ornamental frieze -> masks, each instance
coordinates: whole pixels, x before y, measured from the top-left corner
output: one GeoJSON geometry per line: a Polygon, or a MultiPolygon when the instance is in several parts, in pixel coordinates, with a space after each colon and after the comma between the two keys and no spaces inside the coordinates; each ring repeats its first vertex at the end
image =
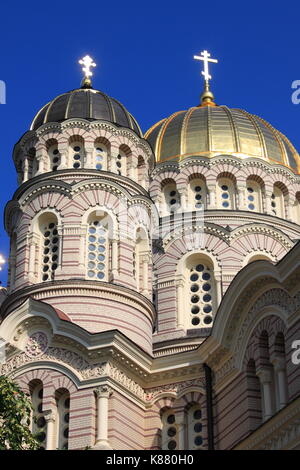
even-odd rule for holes
{"type": "Polygon", "coordinates": [[[145,390],[145,401],[148,402],[154,401],[156,397],[162,393],[173,393],[178,395],[184,390],[193,387],[197,387],[205,390],[205,378],[198,378],[196,379],[188,380],[183,382],[179,382],[160,386],[154,388],[150,388],[145,390]]]}
{"type": "Polygon", "coordinates": [[[40,349],[38,355],[34,356],[30,351],[33,351],[31,344],[28,351],[15,355],[0,367],[0,375],[8,375],[15,371],[22,366],[33,362],[33,363],[41,361],[49,361],[68,365],[75,369],[83,379],[88,379],[103,376],[106,370],[106,363],[100,363],[93,365],[91,365],[84,359],[76,353],[63,348],[53,347],[49,347],[44,354],[40,349]]]}
{"type": "MultiPolygon", "coordinates": [[[[236,355],[241,350],[241,346],[245,335],[250,325],[255,323],[255,319],[259,318],[259,312],[266,307],[275,305],[281,308],[285,312],[290,316],[294,311],[300,307],[300,291],[296,296],[292,298],[282,289],[272,289],[263,294],[255,303],[252,307],[247,313],[246,317],[239,330],[239,335],[236,343],[235,350],[236,355]]],[[[240,308],[236,312],[236,317],[239,318],[243,315],[243,305],[247,304],[246,303],[244,298],[240,305],[240,308]]],[[[263,285],[263,280],[258,281],[258,286],[263,285]]]]}

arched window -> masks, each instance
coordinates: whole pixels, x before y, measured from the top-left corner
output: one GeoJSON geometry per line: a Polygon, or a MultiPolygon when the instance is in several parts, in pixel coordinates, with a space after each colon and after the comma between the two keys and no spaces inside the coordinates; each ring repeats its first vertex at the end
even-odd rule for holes
{"type": "Polygon", "coordinates": [[[119,148],[116,163],[117,172],[119,175],[126,176],[128,175],[127,169],[128,165],[131,160],[131,152],[129,148],[129,147],[124,144],[122,144],[119,148]]]}
{"type": "Polygon", "coordinates": [[[149,253],[149,244],[147,234],[143,228],[139,228],[136,233],[136,237],[135,246],[133,252],[133,274],[136,280],[137,292],[148,293],[148,285],[149,253]]]}
{"type": "Polygon", "coordinates": [[[56,431],[56,448],[62,450],[68,450],[69,430],[69,426],[70,404],[70,396],[69,392],[65,389],[60,389],[56,391],[55,396],[57,408],[56,431]]]}
{"type": "Polygon", "coordinates": [[[59,153],[57,141],[56,142],[53,138],[47,143],[48,155],[49,157],[50,171],[57,171],[58,168],[61,162],[61,158],[59,153]]]}
{"type": "Polygon", "coordinates": [[[87,278],[95,280],[101,280],[105,281],[108,280],[111,254],[111,242],[112,237],[108,235],[112,233],[112,221],[108,214],[103,212],[102,215],[97,215],[98,210],[89,215],[88,223],[87,246],[87,278]]]}
{"type": "Polygon", "coordinates": [[[175,414],[173,410],[165,410],[162,415],[162,447],[161,445],[162,450],[178,450],[178,426],[176,422],[176,418],[175,414]]]}
{"type": "Polygon", "coordinates": [[[206,202],[207,194],[206,185],[204,180],[199,178],[195,178],[190,181],[188,193],[188,204],[192,211],[193,210],[198,210],[205,209],[206,207],[206,202]]]}
{"type": "Polygon", "coordinates": [[[187,419],[188,441],[188,450],[199,450],[203,448],[203,435],[202,414],[201,409],[199,405],[195,405],[188,409],[187,419]]]}
{"type": "Polygon", "coordinates": [[[246,259],[244,263],[244,265],[249,264],[256,261],[261,260],[265,260],[271,262],[272,262],[272,259],[268,256],[264,254],[260,253],[256,254],[252,255],[254,256],[250,256],[248,260],[246,259]]]}
{"type": "Polygon", "coordinates": [[[196,328],[212,326],[213,316],[217,305],[216,292],[216,283],[215,281],[212,262],[206,257],[194,255],[187,259],[184,273],[185,283],[186,314],[185,323],[185,328],[196,328]]]}
{"type": "Polygon", "coordinates": [[[175,182],[170,182],[165,185],[163,189],[163,194],[164,198],[163,205],[163,215],[165,215],[176,212],[180,206],[180,199],[179,194],[177,190],[175,182]]]}
{"type": "Polygon", "coordinates": [[[37,435],[37,438],[40,443],[40,448],[45,450],[46,444],[46,423],[45,419],[43,415],[43,386],[42,382],[38,380],[33,380],[29,385],[30,390],[33,409],[32,416],[31,425],[31,429],[32,433],[37,435]]]}
{"type": "Polygon", "coordinates": [[[95,142],[94,147],[94,164],[96,169],[98,170],[107,171],[108,169],[108,162],[109,144],[107,140],[102,138],[98,138],[95,142]]]}
{"type": "Polygon", "coordinates": [[[137,168],[138,176],[138,183],[142,185],[144,185],[147,177],[147,170],[145,162],[143,157],[139,155],[138,160],[138,164],[137,168]]]}
{"type": "Polygon", "coordinates": [[[248,179],[247,181],[246,192],[246,205],[248,210],[258,212],[262,212],[263,210],[262,199],[262,192],[261,185],[256,181],[252,179],[248,179]]]}
{"type": "Polygon", "coordinates": [[[218,179],[217,184],[217,202],[218,208],[223,209],[235,209],[235,186],[233,181],[229,178],[222,177],[218,179]]]}
{"type": "Polygon", "coordinates": [[[53,280],[55,276],[55,272],[58,267],[59,259],[59,239],[57,227],[57,219],[55,215],[50,213],[42,215],[39,219],[39,226],[43,241],[42,243],[41,264],[41,275],[42,281],[49,281],[53,280]]]}
{"type": "Polygon", "coordinates": [[[85,154],[84,146],[84,142],[81,136],[74,136],[70,139],[69,146],[69,152],[70,164],[74,169],[78,169],[83,167],[85,154]]]}
{"type": "Polygon", "coordinates": [[[271,196],[271,203],[272,213],[278,217],[283,218],[285,218],[285,211],[284,196],[282,188],[275,184],[273,190],[273,192],[271,196]]]}

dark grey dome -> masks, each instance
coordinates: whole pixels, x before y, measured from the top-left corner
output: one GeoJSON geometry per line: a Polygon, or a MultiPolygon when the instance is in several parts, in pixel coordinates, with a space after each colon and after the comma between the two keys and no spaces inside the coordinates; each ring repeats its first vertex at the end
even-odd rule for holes
{"type": "Polygon", "coordinates": [[[83,118],[91,121],[96,120],[103,120],[111,122],[119,126],[130,128],[142,137],[141,129],[134,118],[120,102],[100,91],[89,88],[80,88],[60,95],[45,105],[36,115],[31,124],[30,130],[35,130],[43,124],[53,122],[60,122],[72,118],[83,118]]]}

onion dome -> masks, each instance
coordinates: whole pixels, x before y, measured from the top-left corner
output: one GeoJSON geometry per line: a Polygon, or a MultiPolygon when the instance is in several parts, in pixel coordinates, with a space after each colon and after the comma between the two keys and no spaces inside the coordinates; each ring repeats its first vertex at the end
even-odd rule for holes
{"type": "Polygon", "coordinates": [[[120,102],[100,91],[93,89],[84,82],[82,88],[73,90],[69,92],[60,95],[48,103],[37,113],[32,122],[30,130],[35,130],[43,124],[53,122],[62,122],[71,118],[82,118],[90,121],[99,120],[105,120],[117,125],[131,129],[137,133],[142,138],[142,132],[136,120],[126,109],[120,102]]]}
{"type": "Polygon", "coordinates": [[[202,97],[201,105],[182,111],[176,112],[169,117],[158,122],[146,132],[145,137],[151,145],[155,154],[158,163],[173,161],[179,161],[191,157],[213,157],[219,155],[228,155],[243,158],[259,158],[270,163],[284,165],[296,173],[300,173],[300,156],[291,143],[285,136],[261,118],[240,109],[231,109],[226,106],[218,106],[213,102],[213,98],[205,102],[206,96],[202,97]]]}

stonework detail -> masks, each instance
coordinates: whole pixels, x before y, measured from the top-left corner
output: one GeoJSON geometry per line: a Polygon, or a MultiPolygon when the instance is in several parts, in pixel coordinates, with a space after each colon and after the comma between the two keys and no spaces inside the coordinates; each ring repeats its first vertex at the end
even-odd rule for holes
{"type": "Polygon", "coordinates": [[[46,334],[42,332],[39,331],[32,334],[29,338],[26,344],[25,349],[25,353],[28,357],[32,358],[36,358],[41,356],[47,351],[48,345],[48,339],[46,334]]]}
{"type": "Polygon", "coordinates": [[[145,398],[146,402],[151,402],[155,401],[156,397],[162,395],[160,394],[165,394],[172,393],[175,395],[181,394],[184,390],[192,388],[204,390],[205,384],[205,379],[194,379],[186,381],[170,384],[165,385],[153,388],[146,389],[145,398]]]}

